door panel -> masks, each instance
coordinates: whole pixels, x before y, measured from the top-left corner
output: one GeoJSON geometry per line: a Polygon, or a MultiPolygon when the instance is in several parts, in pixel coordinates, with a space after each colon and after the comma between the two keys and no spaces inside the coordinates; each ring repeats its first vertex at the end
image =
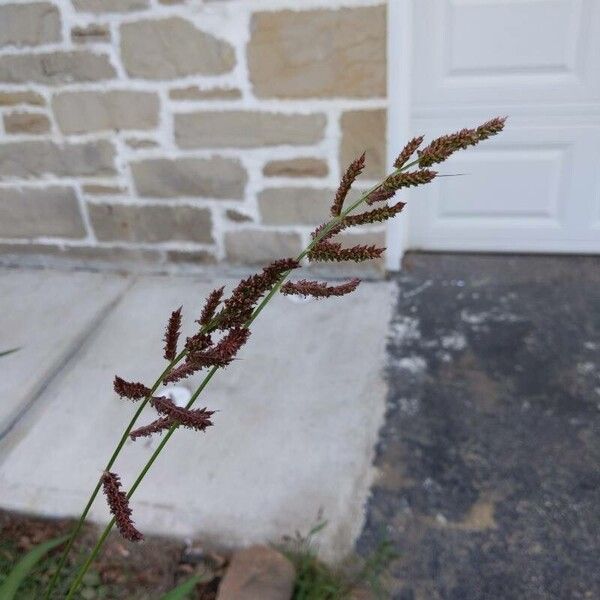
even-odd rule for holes
{"type": "MultiPolygon", "coordinates": [[[[435,250],[454,250],[592,252],[600,250],[600,238],[598,234],[599,208],[598,158],[600,154],[600,123],[594,125],[532,126],[522,119],[510,121],[501,135],[479,147],[457,154],[439,166],[440,177],[429,186],[415,190],[411,195],[410,247],[435,250]]],[[[416,122],[417,128],[431,138],[443,131],[457,129],[460,125],[452,120],[438,120],[435,126],[428,120],[416,122]]]]}
{"type": "Polygon", "coordinates": [[[600,99],[600,40],[599,36],[600,2],[596,0],[418,0],[415,6],[414,99],[416,108],[457,104],[501,103],[596,102],[600,99]]]}
{"type": "Polygon", "coordinates": [[[522,252],[600,253],[600,0],[418,0],[414,2],[413,91],[411,126],[415,133],[425,133],[428,138],[476,124],[495,115],[509,115],[505,132],[470,151],[459,153],[439,167],[442,176],[430,186],[411,193],[407,247],[431,250],[468,250],[522,252]]]}

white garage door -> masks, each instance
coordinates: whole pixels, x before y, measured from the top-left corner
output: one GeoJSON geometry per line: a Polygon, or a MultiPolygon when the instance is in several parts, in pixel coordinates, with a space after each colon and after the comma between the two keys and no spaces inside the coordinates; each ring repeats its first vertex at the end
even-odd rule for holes
{"type": "MultiPolygon", "coordinates": [[[[440,173],[465,175],[442,178],[426,189],[412,192],[405,247],[428,250],[600,253],[600,0],[416,0],[412,4],[411,130],[431,136],[473,125],[495,115],[509,115],[505,132],[472,151],[461,153],[440,167],[440,173]]],[[[390,89],[392,104],[396,92],[390,89]]]]}

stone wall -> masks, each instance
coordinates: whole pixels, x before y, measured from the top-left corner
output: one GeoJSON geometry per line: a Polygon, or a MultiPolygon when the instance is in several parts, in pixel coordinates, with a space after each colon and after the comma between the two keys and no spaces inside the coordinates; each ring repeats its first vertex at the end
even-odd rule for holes
{"type": "MultiPolygon", "coordinates": [[[[323,219],[343,168],[366,148],[368,161],[362,188],[383,174],[385,159],[386,81],[386,7],[380,0],[47,0],[3,2],[0,9],[0,261],[13,263],[62,261],[92,264],[135,262],[161,268],[165,265],[202,265],[219,262],[254,263],[297,252],[307,240],[312,227],[323,219]]],[[[381,229],[374,228],[353,235],[383,242],[381,229]]]]}

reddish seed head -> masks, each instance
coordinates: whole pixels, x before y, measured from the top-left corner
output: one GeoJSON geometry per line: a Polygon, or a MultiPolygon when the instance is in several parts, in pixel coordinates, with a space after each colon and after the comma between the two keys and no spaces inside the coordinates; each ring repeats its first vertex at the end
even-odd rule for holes
{"type": "Polygon", "coordinates": [[[212,340],[211,335],[203,333],[199,333],[187,338],[185,346],[186,350],[191,353],[202,351],[206,349],[212,345],[212,340]]]}
{"type": "Polygon", "coordinates": [[[102,477],[103,492],[106,496],[111,513],[114,515],[117,526],[122,536],[126,539],[133,542],[139,541],[143,539],[143,535],[135,527],[131,517],[132,512],[129,506],[129,501],[126,495],[121,489],[120,477],[114,473],[106,471],[102,477]]]}
{"type": "Polygon", "coordinates": [[[391,198],[395,195],[396,191],[395,189],[388,189],[383,187],[379,187],[379,188],[370,193],[365,202],[370,205],[374,204],[374,203],[386,201],[391,198]]]}
{"type": "Polygon", "coordinates": [[[138,400],[147,397],[150,393],[150,389],[141,383],[137,382],[130,382],[126,381],[119,376],[115,376],[113,387],[116,393],[120,396],[134,400],[138,400]]]}
{"type": "Polygon", "coordinates": [[[223,367],[228,365],[235,357],[237,353],[247,341],[250,335],[250,330],[244,327],[231,329],[214,347],[204,352],[193,355],[191,359],[197,361],[204,361],[207,366],[216,366],[223,367]]]}
{"type": "Polygon", "coordinates": [[[402,172],[388,177],[382,184],[384,188],[391,189],[395,191],[401,188],[412,187],[428,183],[434,179],[437,175],[437,172],[429,169],[420,169],[420,170],[409,172],[402,172]]]}
{"type": "Polygon", "coordinates": [[[234,327],[241,327],[250,319],[254,307],[263,294],[267,292],[279,279],[286,272],[296,268],[300,265],[296,259],[289,258],[276,261],[264,268],[262,272],[251,276],[241,281],[233,291],[229,298],[225,300],[223,309],[217,316],[219,329],[224,330],[234,327]]]}
{"type": "Polygon", "coordinates": [[[350,215],[344,218],[343,222],[346,227],[379,222],[383,222],[393,217],[400,212],[401,212],[405,205],[403,202],[399,202],[392,206],[385,206],[355,215],[350,215]]]}
{"type": "Polygon", "coordinates": [[[170,399],[162,397],[152,398],[152,404],[161,415],[168,418],[173,422],[177,422],[183,426],[198,431],[204,431],[213,424],[210,419],[215,411],[210,411],[205,408],[201,409],[188,409],[176,406],[170,399]]]}
{"type": "Polygon", "coordinates": [[[203,326],[207,326],[213,317],[220,302],[224,291],[224,286],[212,291],[207,298],[200,317],[197,322],[203,326]]]}
{"type": "Polygon", "coordinates": [[[172,312],[168,322],[164,338],[165,343],[164,350],[164,358],[171,361],[176,357],[177,351],[177,342],[179,337],[181,324],[181,316],[182,306],[180,308],[172,312]]]}
{"type": "Polygon", "coordinates": [[[331,215],[335,217],[340,215],[346,197],[354,181],[362,171],[365,165],[365,153],[364,153],[350,164],[341,180],[332,205],[331,208],[331,215]]]}
{"type": "Polygon", "coordinates": [[[466,128],[454,133],[442,136],[433,140],[428,146],[418,153],[420,167],[426,167],[436,163],[442,162],[458,150],[474,146],[480,142],[500,132],[504,127],[506,118],[497,117],[486,122],[474,129],[470,129],[466,128]]]}
{"type": "Polygon", "coordinates": [[[326,241],[318,244],[312,248],[308,255],[309,261],[330,261],[341,262],[346,261],[361,262],[381,257],[386,248],[378,248],[372,245],[359,245],[349,248],[342,248],[340,243],[326,241]]]}
{"type": "Polygon", "coordinates": [[[174,423],[174,422],[170,417],[161,417],[147,425],[143,426],[131,431],[130,437],[133,441],[140,437],[148,437],[155,433],[161,433],[165,430],[169,429],[174,423]]]}
{"type": "Polygon", "coordinates": [[[418,136],[409,141],[405,146],[396,159],[394,163],[394,167],[398,169],[403,167],[410,158],[418,148],[423,141],[424,136],[418,136]]]}
{"type": "Polygon", "coordinates": [[[190,360],[189,355],[185,362],[173,368],[163,380],[163,384],[174,383],[190,376],[203,368],[204,366],[190,360]]]}
{"type": "Polygon", "coordinates": [[[303,280],[295,282],[287,282],[282,286],[281,291],[284,295],[289,295],[293,294],[297,295],[310,296],[317,298],[325,298],[333,296],[341,296],[350,293],[356,289],[360,283],[360,279],[354,278],[343,284],[332,286],[322,282],[303,280]]]}

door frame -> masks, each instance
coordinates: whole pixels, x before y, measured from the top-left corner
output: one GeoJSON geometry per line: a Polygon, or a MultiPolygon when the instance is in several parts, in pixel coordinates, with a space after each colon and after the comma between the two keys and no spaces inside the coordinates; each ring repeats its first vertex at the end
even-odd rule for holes
{"type": "MultiPolygon", "coordinates": [[[[411,114],[412,110],[411,75],[413,43],[412,25],[413,15],[413,0],[389,0],[387,10],[387,95],[388,99],[387,128],[387,169],[391,171],[394,160],[411,135],[411,114]]],[[[410,202],[400,214],[386,224],[386,267],[388,271],[400,271],[402,257],[408,246],[408,231],[410,216],[410,202]]],[[[402,201],[408,200],[408,190],[403,190],[402,201]]]]}

